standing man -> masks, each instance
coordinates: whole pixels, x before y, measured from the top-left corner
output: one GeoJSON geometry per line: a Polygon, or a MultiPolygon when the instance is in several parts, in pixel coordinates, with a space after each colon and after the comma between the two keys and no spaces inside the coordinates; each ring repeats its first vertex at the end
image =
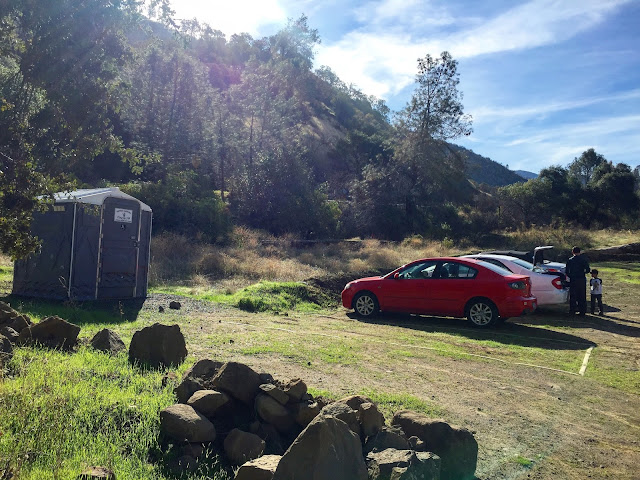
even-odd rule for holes
{"type": "Polygon", "coordinates": [[[582,316],[586,316],[586,274],[590,272],[590,267],[587,258],[581,254],[581,249],[575,245],[572,250],[573,256],[566,262],[566,274],[570,280],[570,293],[569,291],[570,303],[569,314],[574,314],[578,312],[582,316]]]}

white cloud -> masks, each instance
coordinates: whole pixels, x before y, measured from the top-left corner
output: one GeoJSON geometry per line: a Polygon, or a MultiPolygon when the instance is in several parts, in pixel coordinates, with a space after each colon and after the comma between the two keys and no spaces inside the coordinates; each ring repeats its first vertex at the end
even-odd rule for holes
{"type": "Polygon", "coordinates": [[[176,12],[176,19],[189,19],[196,18],[200,21],[208,24],[212,27],[221,31],[228,36],[233,34],[246,32],[254,36],[259,35],[261,27],[274,24],[285,24],[288,15],[277,0],[236,0],[232,1],[224,0],[172,0],[172,7],[176,12]]]}
{"type": "MultiPolygon", "coordinates": [[[[355,83],[366,93],[387,98],[413,82],[417,59],[428,54],[437,55],[446,49],[456,58],[474,57],[479,55],[531,48],[563,41],[597,24],[616,8],[631,0],[533,0],[468,29],[463,29],[450,33],[415,28],[415,19],[426,17],[425,10],[405,10],[400,1],[393,0],[369,3],[355,12],[363,19],[377,17],[376,21],[347,34],[339,41],[329,45],[320,45],[317,56],[317,65],[329,65],[346,83],[355,83]],[[376,15],[379,10],[387,14],[376,15]]],[[[439,10],[436,16],[443,19],[452,15],[439,10]]],[[[461,26],[469,21],[465,19],[456,23],[461,26]]]]}

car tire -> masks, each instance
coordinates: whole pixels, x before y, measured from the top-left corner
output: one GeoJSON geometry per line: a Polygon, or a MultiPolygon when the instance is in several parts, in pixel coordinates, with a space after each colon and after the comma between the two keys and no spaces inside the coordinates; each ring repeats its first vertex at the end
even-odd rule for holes
{"type": "Polygon", "coordinates": [[[379,309],[379,304],[377,299],[375,295],[367,291],[358,293],[353,300],[353,307],[357,315],[363,318],[370,318],[374,316],[378,313],[379,309]]]}
{"type": "Polygon", "coordinates": [[[467,317],[473,326],[480,328],[487,328],[497,324],[499,321],[499,316],[497,308],[491,301],[484,299],[475,299],[468,304],[467,309],[467,317]]]}

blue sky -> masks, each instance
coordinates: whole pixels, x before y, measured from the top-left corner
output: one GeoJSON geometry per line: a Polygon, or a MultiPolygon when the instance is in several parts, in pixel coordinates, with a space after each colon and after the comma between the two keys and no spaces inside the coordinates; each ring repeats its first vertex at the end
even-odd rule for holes
{"type": "Polygon", "coordinates": [[[640,0],[379,0],[373,1],[351,0],[234,0],[173,0],[177,18],[196,18],[228,34],[247,32],[256,38],[272,34],[286,24],[287,19],[307,14],[310,27],[318,29],[322,40],[316,51],[316,67],[327,64],[345,83],[353,83],[364,92],[385,99],[393,111],[403,108],[413,92],[418,58],[429,54],[436,56],[447,49],[458,62],[465,112],[473,116],[474,134],[456,142],[511,168],[536,172],[550,165],[567,165],[589,147],[616,163],[624,162],[634,167],[640,164],[640,0]]]}

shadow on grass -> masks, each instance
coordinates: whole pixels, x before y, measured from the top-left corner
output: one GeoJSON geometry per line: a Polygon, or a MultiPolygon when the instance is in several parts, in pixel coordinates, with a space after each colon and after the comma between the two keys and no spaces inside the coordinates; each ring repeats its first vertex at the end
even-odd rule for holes
{"type": "Polygon", "coordinates": [[[462,319],[393,313],[382,313],[371,319],[363,319],[351,312],[346,315],[352,319],[365,323],[382,325],[397,326],[425,332],[448,333],[474,340],[490,340],[504,344],[555,350],[583,350],[596,344],[586,339],[572,334],[539,328],[520,323],[523,317],[517,319],[518,323],[506,322],[498,326],[483,329],[474,327],[466,319],[462,319]]]}
{"type": "MultiPolygon", "coordinates": [[[[549,314],[542,313],[530,316],[518,318],[517,323],[524,325],[541,325],[555,327],[567,327],[575,329],[592,329],[610,333],[632,337],[640,337],[640,327],[620,323],[620,320],[607,314],[614,313],[622,311],[617,308],[605,305],[604,308],[605,315],[595,315],[588,313],[583,317],[578,315],[570,315],[565,312],[549,314]]],[[[621,320],[624,322],[638,324],[638,322],[627,320],[621,320]]]]}
{"type": "Polygon", "coordinates": [[[31,317],[43,318],[55,315],[80,326],[84,325],[108,323],[121,323],[135,321],[144,304],[145,299],[109,300],[104,300],[81,302],[54,300],[7,295],[0,297],[0,301],[7,303],[14,309],[31,317]]]}

